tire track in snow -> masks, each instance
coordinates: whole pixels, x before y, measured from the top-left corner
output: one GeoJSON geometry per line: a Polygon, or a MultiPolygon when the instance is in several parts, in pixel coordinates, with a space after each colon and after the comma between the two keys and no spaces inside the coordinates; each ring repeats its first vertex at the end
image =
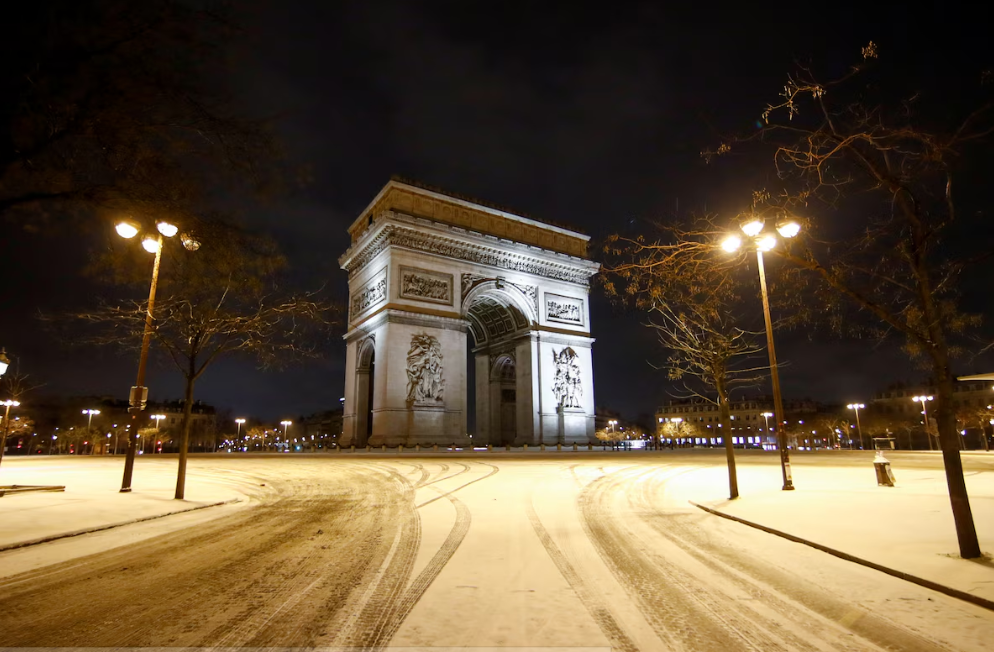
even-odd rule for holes
{"type": "Polygon", "coordinates": [[[623,495],[627,484],[654,469],[641,468],[614,472],[592,481],[580,494],[579,503],[584,528],[604,562],[621,582],[661,641],[669,648],[695,651],[739,649],[761,652],[786,649],[777,638],[747,622],[737,625],[724,613],[733,601],[721,599],[700,582],[653,552],[652,543],[641,540],[636,533],[625,527],[624,515],[618,513],[613,502],[623,495]]]}
{"type": "Polygon", "coordinates": [[[587,610],[592,620],[596,623],[607,640],[611,643],[612,649],[624,652],[638,652],[639,648],[627,635],[612,614],[609,608],[595,591],[591,589],[553,540],[541,521],[534,507],[531,495],[525,505],[529,522],[552,561],[587,610]]]}
{"type": "Polygon", "coordinates": [[[826,641],[839,638],[838,629],[850,631],[871,644],[887,650],[934,652],[949,649],[868,610],[859,608],[857,618],[851,619],[854,607],[852,600],[834,594],[751,554],[746,554],[733,545],[724,545],[693,524],[702,518],[695,514],[667,514],[656,507],[665,480],[656,478],[655,482],[642,483],[639,491],[628,493],[634,513],[663,537],[742,591],[753,594],[758,602],[771,609],[785,620],[796,620],[798,615],[798,604],[811,611],[813,617],[804,621],[804,629],[810,636],[826,641]]]}

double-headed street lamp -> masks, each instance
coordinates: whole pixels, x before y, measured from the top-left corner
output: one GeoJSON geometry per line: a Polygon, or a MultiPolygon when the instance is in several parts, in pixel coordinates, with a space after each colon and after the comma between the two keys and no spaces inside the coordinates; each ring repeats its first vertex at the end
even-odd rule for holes
{"type": "Polygon", "coordinates": [[[926,401],[931,401],[935,398],[932,396],[920,395],[922,396],[915,396],[911,399],[916,402],[920,402],[922,407],[922,413],[924,416],[924,421],[926,436],[931,451],[933,449],[931,437],[929,430],[929,425],[926,406],[926,401]]]}
{"type": "Polygon", "coordinates": [[[852,403],[847,405],[847,408],[855,411],[855,413],[857,424],[857,429],[858,435],[860,439],[861,448],[863,448],[863,441],[861,428],[859,416],[859,410],[865,408],[865,405],[861,403],[852,403]]]}
{"type": "Polygon", "coordinates": [[[88,416],[88,424],[87,429],[90,430],[92,425],[92,416],[101,414],[100,410],[92,409],[84,409],[81,413],[88,416]]]}
{"type": "MultiPolygon", "coordinates": [[[[764,231],[765,221],[757,217],[753,217],[743,223],[740,228],[747,238],[752,241],[756,249],[766,329],[768,351],[774,397],[774,408],[776,416],[778,446],[780,450],[783,484],[782,490],[794,490],[786,438],[783,426],[784,415],[779,377],[775,352],[772,323],[771,319],[765,273],[763,252],[772,250],[778,243],[777,235],[768,231],[764,231]]],[[[789,239],[796,236],[801,228],[798,222],[791,220],[786,220],[776,224],[776,230],[781,237],[789,239]]],[[[722,248],[729,253],[739,250],[743,245],[743,239],[737,235],[729,235],[722,242],[722,248]]]]}
{"type": "MultiPolygon", "coordinates": [[[[128,411],[133,415],[133,419],[137,419],[137,414],[145,409],[148,391],[144,384],[146,366],[152,331],[154,304],[164,238],[173,238],[179,231],[179,227],[166,221],[161,221],[156,224],[157,233],[145,233],[142,238],[142,247],[150,253],[155,254],[139,363],[136,384],[131,388],[128,411]]],[[[130,492],[136,451],[135,443],[138,436],[137,429],[128,439],[128,446],[121,492],[130,492]]],[[[131,239],[140,233],[140,226],[133,221],[127,220],[117,224],[115,230],[122,238],[131,239]]],[[[180,235],[183,246],[190,251],[196,251],[200,246],[200,242],[190,235],[185,233],[180,235]]]]}

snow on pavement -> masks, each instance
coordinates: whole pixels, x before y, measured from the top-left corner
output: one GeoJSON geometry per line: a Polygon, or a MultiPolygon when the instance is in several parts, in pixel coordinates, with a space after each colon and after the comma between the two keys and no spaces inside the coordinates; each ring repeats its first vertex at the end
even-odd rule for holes
{"type": "MultiPolygon", "coordinates": [[[[266,483],[266,493],[237,514],[54,566],[0,580],[0,644],[323,647],[572,648],[630,650],[987,650],[994,635],[994,613],[691,507],[687,499],[719,501],[727,488],[720,454],[563,454],[539,455],[350,455],[259,457],[222,456],[195,458],[198,475],[229,487],[266,483]],[[74,596],[120,618],[105,621],[71,614],[60,605],[74,596]],[[36,629],[34,622],[60,625],[36,629]]],[[[808,500],[810,514],[797,513],[796,521],[837,525],[858,540],[852,515],[863,510],[874,514],[882,496],[911,523],[936,471],[925,465],[896,471],[915,488],[911,502],[858,483],[866,468],[830,464],[797,463],[794,505],[808,500]],[[841,493],[849,511],[822,504],[819,495],[841,493]]],[[[768,512],[780,498],[776,456],[745,456],[740,466],[741,508],[768,512]]],[[[932,529],[906,528],[902,541],[908,550],[931,544],[932,529]]],[[[87,535],[34,548],[84,545],[100,535],[87,535]]],[[[114,492],[120,469],[115,468],[105,491],[114,492]]],[[[16,552],[0,553],[0,571],[16,552]]],[[[154,529],[154,521],[119,531],[154,529]]],[[[87,467],[76,460],[61,470],[87,467]]]]}
{"type": "MultiPolygon", "coordinates": [[[[681,479],[672,490],[680,496],[722,511],[844,552],[879,564],[994,601],[994,565],[989,554],[982,560],[960,559],[944,473],[938,466],[930,469],[902,466],[902,455],[890,454],[896,487],[877,487],[872,463],[859,468],[806,465],[795,457],[794,474],[795,492],[783,492],[779,466],[740,465],[738,474],[740,499],[727,501],[727,473],[724,467],[703,468],[681,479]]],[[[994,552],[994,471],[966,470],[966,482],[982,552],[994,552]]]]}

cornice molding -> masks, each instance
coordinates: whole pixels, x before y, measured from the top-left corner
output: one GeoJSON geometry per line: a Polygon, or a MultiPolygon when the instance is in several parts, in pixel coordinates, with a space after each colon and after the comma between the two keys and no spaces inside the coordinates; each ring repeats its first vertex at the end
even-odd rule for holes
{"type": "Polygon", "coordinates": [[[525,273],[588,287],[590,277],[599,271],[600,265],[590,260],[535,247],[445,224],[388,211],[379,215],[354,246],[349,248],[339,259],[340,266],[349,272],[350,279],[387,247],[394,246],[495,268],[525,273]]]}

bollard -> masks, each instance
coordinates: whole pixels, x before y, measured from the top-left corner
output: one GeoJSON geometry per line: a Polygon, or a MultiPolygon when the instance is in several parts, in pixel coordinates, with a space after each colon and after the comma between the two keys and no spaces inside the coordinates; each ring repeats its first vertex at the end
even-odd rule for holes
{"type": "Polygon", "coordinates": [[[557,451],[561,451],[562,449],[562,445],[561,443],[557,443],[557,451]]]}
{"type": "Polygon", "coordinates": [[[526,442],[524,445],[523,443],[523,449],[526,453],[528,449],[528,446],[526,442]]]}
{"type": "Polygon", "coordinates": [[[493,451],[493,447],[492,444],[488,444],[487,447],[488,452],[492,452],[493,451]]]}
{"type": "Polygon", "coordinates": [[[437,452],[438,448],[438,447],[437,443],[433,445],[433,451],[437,452]]]}
{"type": "Polygon", "coordinates": [[[894,487],[894,476],[891,470],[890,462],[884,457],[882,451],[877,450],[873,463],[874,465],[878,486],[883,486],[894,487]]]}
{"type": "Polygon", "coordinates": [[[381,448],[382,452],[386,453],[386,448],[387,448],[385,444],[383,444],[381,448]]]}
{"type": "Polygon", "coordinates": [[[371,445],[369,444],[367,444],[366,448],[366,452],[371,452],[371,445]]]}
{"type": "Polygon", "coordinates": [[[546,449],[545,445],[543,442],[540,446],[540,450],[544,452],[546,449]]]}
{"type": "Polygon", "coordinates": [[[593,449],[593,445],[592,443],[588,443],[588,451],[592,451],[593,449]]]}
{"type": "Polygon", "coordinates": [[[511,446],[512,445],[508,444],[506,446],[506,451],[509,452],[511,451],[511,446]]]}
{"type": "Polygon", "coordinates": [[[577,443],[574,442],[573,445],[573,450],[574,452],[578,450],[577,443]]]}
{"type": "Polygon", "coordinates": [[[416,444],[416,448],[415,446],[416,452],[420,452],[420,444],[416,444]]]}
{"type": "Polygon", "coordinates": [[[351,445],[350,450],[351,448],[350,452],[353,453],[355,452],[355,445],[351,445]]]}
{"type": "Polygon", "coordinates": [[[398,454],[400,454],[403,452],[403,448],[404,448],[403,444],[398,444],[398,454]]]}

